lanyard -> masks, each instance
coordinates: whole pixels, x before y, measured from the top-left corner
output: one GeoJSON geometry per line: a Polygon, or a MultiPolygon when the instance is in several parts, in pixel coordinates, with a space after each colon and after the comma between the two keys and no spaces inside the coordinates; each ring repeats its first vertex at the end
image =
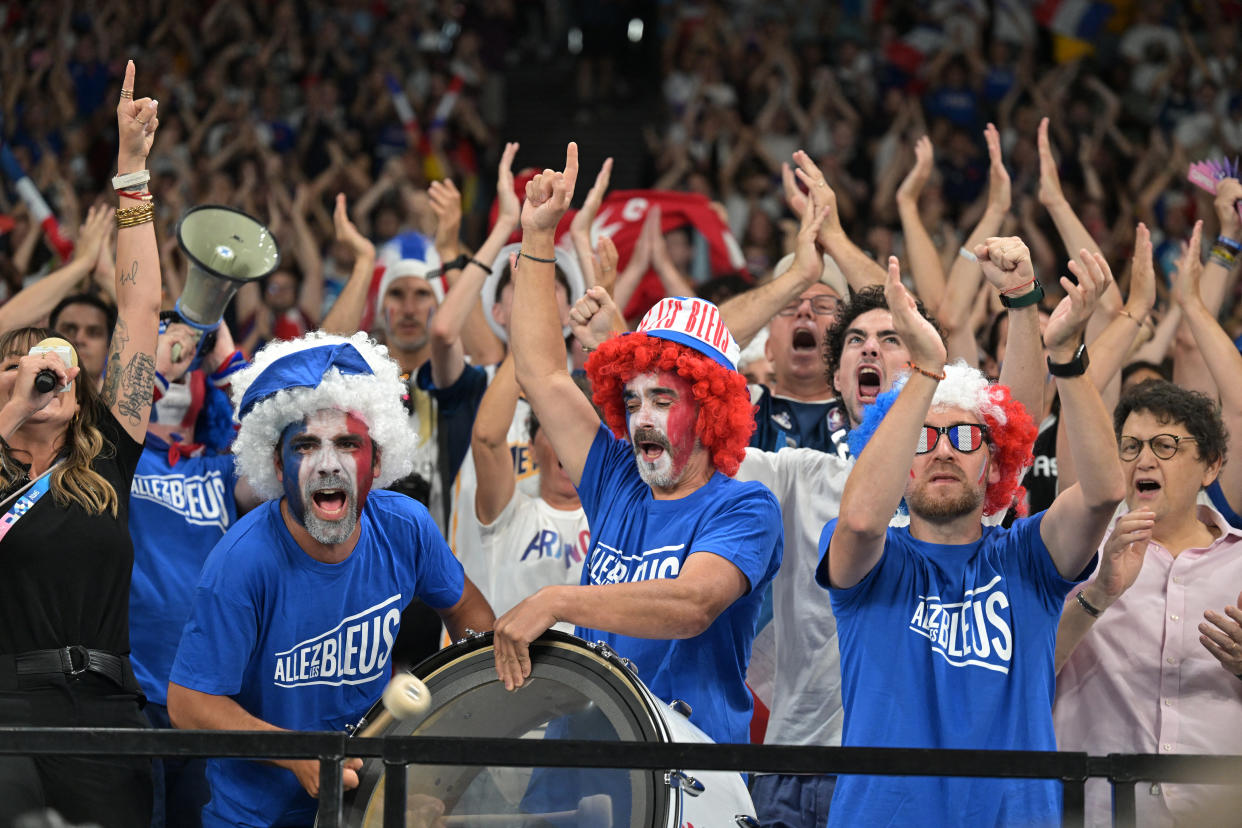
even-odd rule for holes
{"type": "Polygon", "coordinates": [[[60,465],[59,461],[13,496],[21,495],[0,519],[0,541],[4,538],[18,520],[26,514],[41,497],[47,493],[50,487],[51,473],[60,465]]]}

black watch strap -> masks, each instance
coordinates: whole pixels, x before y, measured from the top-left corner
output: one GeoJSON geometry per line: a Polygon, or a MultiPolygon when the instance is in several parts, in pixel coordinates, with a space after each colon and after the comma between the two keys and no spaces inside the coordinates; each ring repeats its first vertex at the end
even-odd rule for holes
{"type": "Polygon", "coordinates": [[[1036,279],[1033,289],[1027,293],[1017,297],[1009,297],[1003,292],[999,294],[1000,303],[1007,309],[1014,309],[1026,307],[1037,303],[1042,300],[1045,294],[1041,285],[1036,279]]]}
{"type": "Polygon", "coordinates": [[[1085,344],[1080,344],[1074,355],[1069,361],[1062,363],[1053,363],[1050,357],[1046,358],[1049,373],[1055,377],[1071,377],[1080,376],[1086,373],[1089,361],[1085,344]]]}
{"type": "Polygon", "coordinates": [[[469,256],[463,253],[454,259],[443,263],[440,271],[441,275],[449,271],[457,270],[461,270],[472,260],[469,256]]]}

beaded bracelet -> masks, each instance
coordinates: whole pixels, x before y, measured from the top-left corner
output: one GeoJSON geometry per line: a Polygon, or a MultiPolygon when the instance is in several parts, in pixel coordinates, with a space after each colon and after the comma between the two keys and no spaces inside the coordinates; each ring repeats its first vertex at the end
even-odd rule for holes
{"type": "Polygon", "coordinates": [[[908,368],[922,375],[938,382],[942,381],[946,378],[946,374],[942,372],[938,374],[927,370],[910,361],[909,360],[906,364],[908,368]]]}

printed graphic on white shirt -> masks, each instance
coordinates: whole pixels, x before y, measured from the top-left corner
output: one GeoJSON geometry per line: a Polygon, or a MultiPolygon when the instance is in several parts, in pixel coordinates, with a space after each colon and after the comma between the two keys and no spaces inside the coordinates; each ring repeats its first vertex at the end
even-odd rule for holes
{"type": "Polygon", "coordinates": [[[222,531],[227,530],[229,523],[225,492],[227,483],[221,471],[211,470],[200,475],[188,476],[176,474],[164,475],[135,475],[131,488],[131,497],[149,501],[159,504],[183,517],[186,522],[197,525],[218,527],[222,531]]]}
{"type": "Polygon", "coordinates": [[[978,667],[1008,674],[1013,654],[1012,616],[1009,599],[999,584],[1003,578],[997,574],[988,584],[965,591],[963,601],[943,604],[939,596],[920,596],[909,624],[910,630],[928,639],[932,650],[954,667],[978,667]]]}
{"type": "Polygon", "coordinates": [[[339,686],[347,684],[355,685],[384,679],[388,673],[385,669],[398,630],[403,602],[399,592],[378,604],[342,620],[330,629],[274,654],[275,662],[273,681],[276,686],[286,688],[319,685],[339,686]]]}
{"type": "Polygon", "coordinates": [[[661,578],[677,578],[681,564],[680,554],[686,544],[660,547],[637,553],[628,553],[597,541],[590,558],[590,584],[608,584],[643,581],[661,578]]]}
{"type": "Polygon", "coordinates": [[[525,563],[536,563],[545,559],[560,559],[566,569],[570,569],[582,561],[589,543],[589,531],[585,530],[579,533],[577,538],[566,536],[563,541],[561,535],[556,529],[543,528],[535,531],[521,553],[519,561],[525,563]]]}

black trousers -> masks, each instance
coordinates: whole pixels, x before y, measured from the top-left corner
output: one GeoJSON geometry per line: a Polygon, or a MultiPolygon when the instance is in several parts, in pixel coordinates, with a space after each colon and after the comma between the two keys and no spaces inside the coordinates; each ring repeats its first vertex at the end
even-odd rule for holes
{"type": "MultiPolygon", "coordinates": [[[[70,823],[94,822],[106,828],[134,828],[150,824],[152,805],[152,760],[140,757],[82,757],[45,755],[41,756],[0,756],[0,828],[9,828],[19,815],[52,807],[70,823]]],[[[151,727],[140,710],[137,694],[123,690],[103,676],[92,673],[77,675],[4,676],[0,688],[0,724],[7,726],[64,727],[151,727]]]]}

